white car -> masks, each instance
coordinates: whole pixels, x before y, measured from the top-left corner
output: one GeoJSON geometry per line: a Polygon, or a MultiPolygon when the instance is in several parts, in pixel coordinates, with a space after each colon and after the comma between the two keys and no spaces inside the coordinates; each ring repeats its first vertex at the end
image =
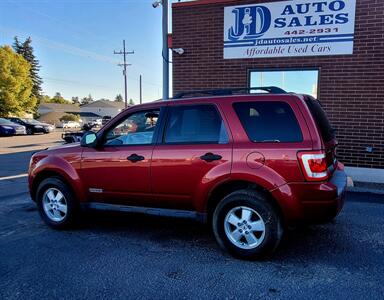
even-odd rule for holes
{"type": "Polygon", "coordinates": [[[70,121],[66,121],[62,123],[63,127],[63,129],[81,128],[79,127],[81,127],[79,123],[80,122],[70,121]]]}

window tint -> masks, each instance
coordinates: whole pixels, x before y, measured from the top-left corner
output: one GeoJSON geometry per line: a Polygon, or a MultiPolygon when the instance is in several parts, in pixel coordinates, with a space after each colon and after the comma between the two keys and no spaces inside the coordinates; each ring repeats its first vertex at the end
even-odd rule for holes
{"type": "Polygon", "coordinates": [[[223,144],[228,143],[228,136],[223,122],[216,108],[212,105],[197,105],[195,106],[182,106],[170,107],[169,114],[165,134],[165,143],[216,143],[223,144]]]}
{"type": "Polygon", "coordinates": [[[305,101],[313,117],[324,142],[328,142],[335,138],[334,129],[333,129],[325,112],[321,106],[320,102],[315,99],[311,97],[307,97],[305,101]]]}
{"type": "Polygon", "coordinates": [[[245,102],[234,104],[234,108],[250,140],[254,142],[299,142],[303,140],[302,133],[296,118],[289,104],[282,102],[245,102]]]}
{"type": "Polygon", "coordinates": [[[113,146],[122,145],[142,145],[151,144],[153,141],[153,137],[156,125],[160,112],[159,110],[152,110],[148,111],[143,111],[135,113],[131,115],[126,119],[122,122],[108,131],[106,138],[105,145],[113,146]]]}

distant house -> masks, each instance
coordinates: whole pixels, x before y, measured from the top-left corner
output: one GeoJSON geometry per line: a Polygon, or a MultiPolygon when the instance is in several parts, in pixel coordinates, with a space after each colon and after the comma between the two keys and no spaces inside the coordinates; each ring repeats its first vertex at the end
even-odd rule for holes
{"type": "Polygon", "coordinates": [[[124,102],[120,102],[104,100],[97,100],[99,101],[94,101],[88,104],[87,104],[80,106],[80,111],[83,113],[93,113],[98,115],[102,117],[107,116],[115,117],[113,116],[115,116],[123,110],[125,109],[125,104],[124,102]]]}
{"type": "Polygon", "coordinates": [[[105,100],[99,100],[80,106],[73,104],[44,103],[41,103],[38,108],[38,112],[40,116],[38,120],[44,122],[56,125],[60,123],[60,119],[63,115],[68,114],[74,114],[79,115],[82,122],[85,123],[92,122],[105,116],[109,116],[114,117],[124,109],[125,109],[125,103],[105,100]]]}
{"type": "Polygon", "coordinates": [[[39,106],[37,111],[40,116],[38,119],[39,121],[56,125],[60,123],[60,118],[66,114],[70,113],[79,115],[80,113],[80,107],[77,105],[73,104],[69,104],[47,103],[41,103],[39,106]]]}
{"type": "Polygon", "coordinates": [[[51,112],[62,113],[69,113],[67,112],[79,113],[81,108],[77,105],[73,104],[68,104],[48,103],[41,103],[39,106],[37,111],[39,115],[43,115],[51,112]]]}

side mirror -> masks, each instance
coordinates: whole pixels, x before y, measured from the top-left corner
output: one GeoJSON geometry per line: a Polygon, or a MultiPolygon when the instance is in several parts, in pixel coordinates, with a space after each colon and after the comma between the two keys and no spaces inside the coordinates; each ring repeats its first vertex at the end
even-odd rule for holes
{"type": "Polygon", "coordinates": [[[86,132],[83,136],[81,140],[81,146],[84,147],[95,147],[97,144],[97,137],[95,133],[90,131],[91,132],[86,132]]]}

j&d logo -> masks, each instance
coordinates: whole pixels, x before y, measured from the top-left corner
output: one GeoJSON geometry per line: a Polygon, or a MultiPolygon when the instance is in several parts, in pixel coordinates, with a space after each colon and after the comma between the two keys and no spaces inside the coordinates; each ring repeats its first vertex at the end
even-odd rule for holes
{"type": "Polygon", "coordinates": [[[249,7],[242,7],[236,8],[232,11],[235,16],[235,23],[229,30],[228,35],[228,39],[233,41],[245,39],[253,39],[258,38],[264,35],[270,28],[272,19],[270,10],[264,6],[253,6],[249,7]]]}

